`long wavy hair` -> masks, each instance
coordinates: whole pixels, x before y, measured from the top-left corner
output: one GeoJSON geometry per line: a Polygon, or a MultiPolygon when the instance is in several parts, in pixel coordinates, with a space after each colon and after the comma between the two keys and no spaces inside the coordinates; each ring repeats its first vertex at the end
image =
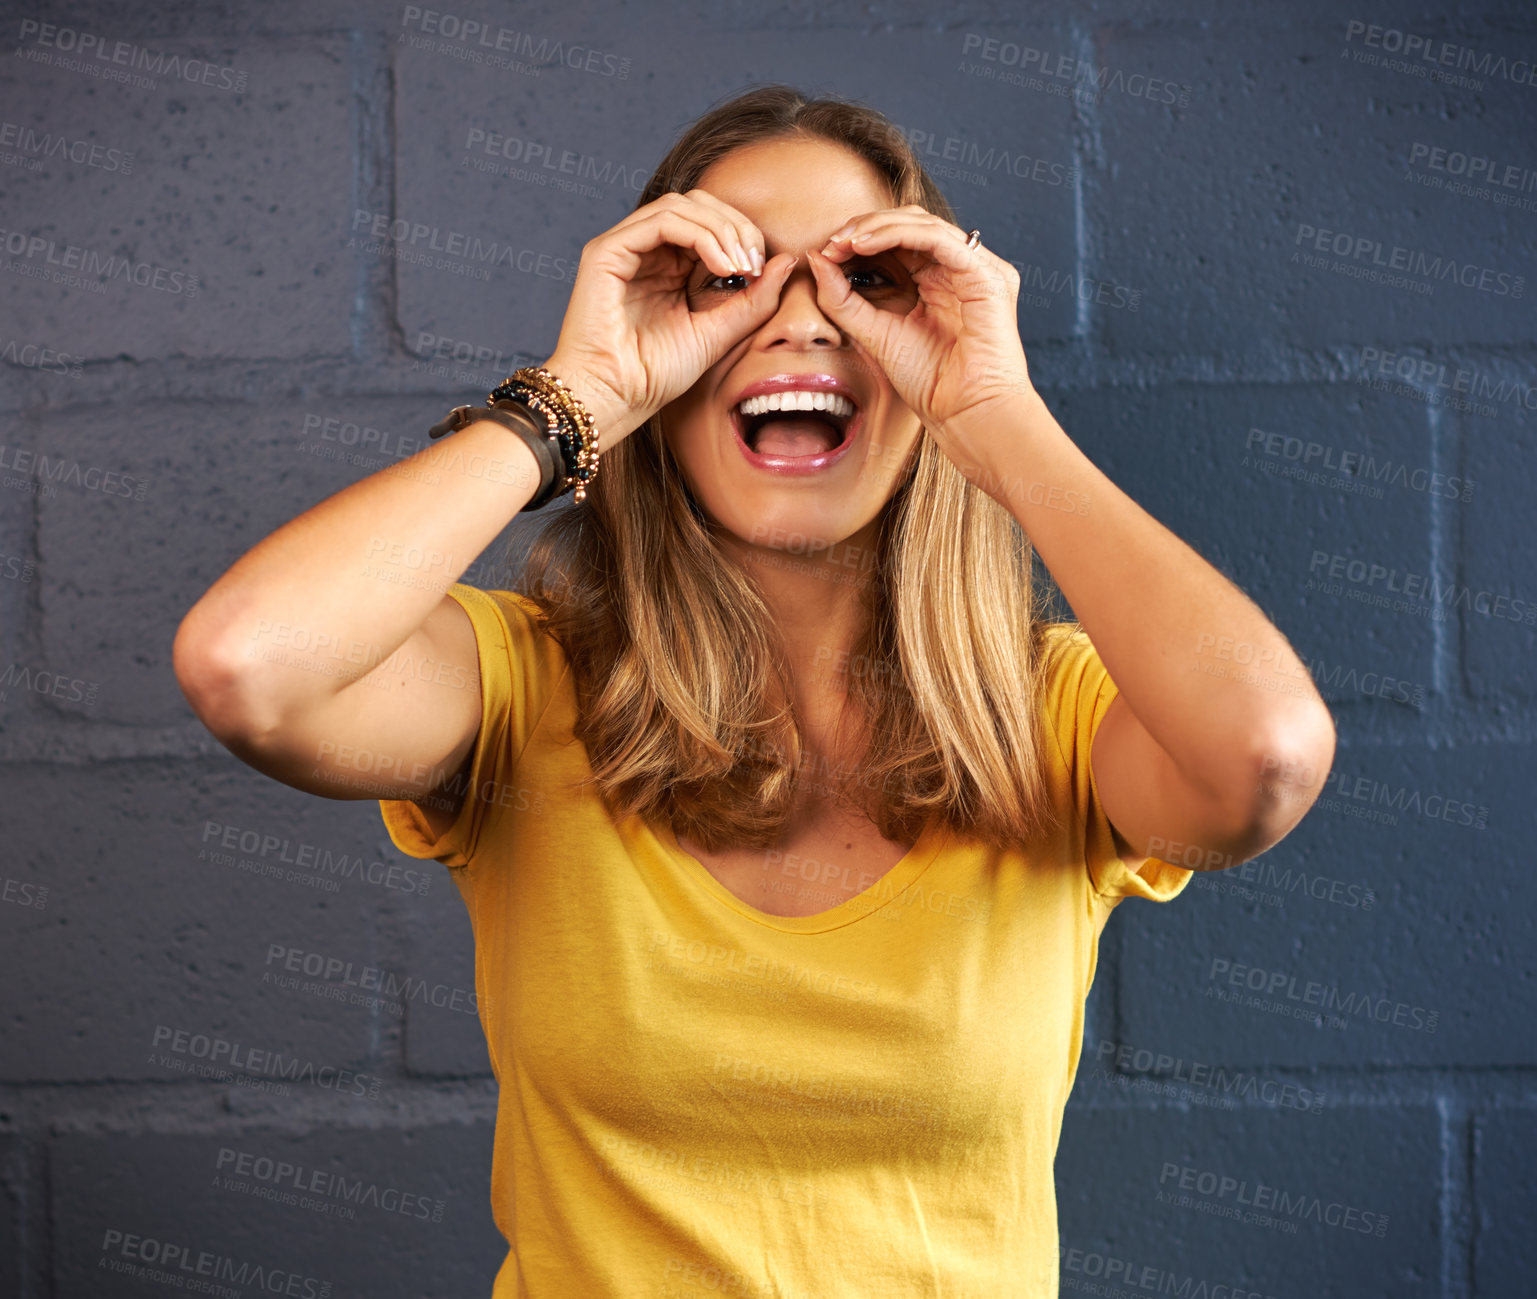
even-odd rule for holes
{"type": "MultiPolygon", "coordinates": [[[[580,706],[575,734],[586,746],[596,787],[609,813],[660,820],[712,851],[774,847],[805,788],[827,790],[803,755],[802,731],[774,618],[755,580],[719,546],[654,417],[609,451],[583,505],[560,509],[531,541],[517,588],[539,606],[539,624],[560,642],[570,661],[580,706]]],[[[839,773],[839,796],[868,815],[887,839],[910,844],[929,820],[1003,848],[1028,842],[1051,822],[1042,775],[1041,687],[1047,664],[1029,541],[1008,511],[962,476],[929,436],[921,435],[904,477],[878,517],[878,540],[859,594],[866,625],[849,658],[847,697],[869,740],[860,762],[839,773]]],[[[791,135],[833,141],[869,162],[890,186],[893,207],[914,203],[955,224],[955,214],[897,126],[867,105],[836,98],[809,99],[790,86],[769,84],[722,102],[691,125],[662,160],[635,205],[694,188],[710,165],[740,147],[791,135]]]]}

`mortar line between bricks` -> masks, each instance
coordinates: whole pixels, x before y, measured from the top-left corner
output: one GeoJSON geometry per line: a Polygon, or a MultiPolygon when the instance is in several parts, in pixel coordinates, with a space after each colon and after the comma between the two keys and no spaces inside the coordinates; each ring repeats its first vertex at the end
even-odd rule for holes
{"type": "MultiPolygon", "coordinates": [[[[1450,638],[1456,627],[1459,646],[1464,649],[1462,631],[1464,621],[1460,615],[1456,619],[1432,620],[1432,681],[1439,701],[1433,713],[1438,723],[1450,706],[1449,692],[1452,688],[1452,673],[1450,638]]],[[[1445,572],[1445,542],[1448,505],[1437,493],[1431,493],[1429,516],[1429,560],[1431,573],[1445,572]]],[[[1429,456],[1432,475],[1443,471],[1445,458],[1443,442],[1446,432],[1442,411],[1427,402],[1426,415],[1429,434],[1429,456]]],[[[1449,570],[1456,574],[1454,555],[1454,566],[1449,570]]],[[[1465,656],[1457,654],[1459,661],[1465,656]]]]}
{"type": "MultiPolygon", "coordinates": [[[[395,149],[394,118],[396,103],[392,45],[369,33],[353,30],[348,34],[352,90],[353,210],[383,215],[392,222],[395,216],[395,149]]],[[[349,324],[355,360],[389,369],[389,362],[404,351],[404,336],[399,324],[398,262],[392,258],[372,258],[360,245],[354,249],[354,300],[349,324]]]]}
{"type": "Polygon", "coordinates": [[[1459,1138],[1457,1152],[1460,1157],[1452,1164],[1460,1175],[1460,1186],[1462,1190],[1460,1227],[1464,1246],[1463,1252],[1464,1266],[1459,1286],[1448,1292],[1450,1299],[1474,1299],[1476,1280],[1476,1252],[1478,1243],[1479,1225],[1475,1177],[1479,1138],[1474,1106],[1470,1103],[1459,1106],[1459,1124],[1454,1134],[1459,1138]]]}
{"type": "Polygon", "coordinates": [[[57,1228],[54,1220],[52,1186],[52,1167],[45,1138],[40,1143],[37,1157],[40,1164],[39,1176],[41,1220],[42,1227],[39,1248],[40,1257],[35,1257],[36,1275],[41,1275],[46,1299],[58,1299],[58,1278],[52,1265],[57,1228]]]}
{"type": "MultiPolygon", "coordinates": [[[[1088,274],[1095,250],[1089,227],[1084,191],[1085,178],[1083,137],[1086,136],[1098,143],[1100,136],[1098,105],[1091,100],[1088,104],[1080,104],[1076,96],[1070,100],[1075,127],[1073,147],[1077,154],[1078,178],[1074,188],[1075,253],[1079,278],[1088,274]]],[[[1093,36],[1075,19],[1070,28],[1070,40],[1080,63],[1095,67],[1093,36]]],[[[1076,299],[1074,333],[1081,338],[1091,338],[1093,318],[1090,304],[1081,291],[1074,291],[1076,299]]]]}

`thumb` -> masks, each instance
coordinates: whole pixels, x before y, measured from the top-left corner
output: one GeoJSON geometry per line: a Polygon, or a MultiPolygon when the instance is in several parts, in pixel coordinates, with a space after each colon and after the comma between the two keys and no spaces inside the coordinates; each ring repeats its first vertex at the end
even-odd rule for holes
{"type": "Polygon", "coordinates": [[[750,283],[747,289],[733,294],[718,307],[693,317],[713,364],[728,348],[767,321],[777,308],[783,286],[798,259],[781,252],[765,264],[762,274],[750,283]]]}

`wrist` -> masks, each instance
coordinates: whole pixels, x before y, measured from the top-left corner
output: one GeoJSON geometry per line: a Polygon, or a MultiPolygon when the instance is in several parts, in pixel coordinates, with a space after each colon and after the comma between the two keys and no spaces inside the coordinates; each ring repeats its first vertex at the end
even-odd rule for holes
{"type": "Polygon", "coordinates": [[[611,448],[646,420],[647,415],[636,410],[608,385],[594,377],[579,363],[557,351],[544,363],[544,367],[567,385],[591,415],[598,435],[598,449],[600,453],[611,448]]]}

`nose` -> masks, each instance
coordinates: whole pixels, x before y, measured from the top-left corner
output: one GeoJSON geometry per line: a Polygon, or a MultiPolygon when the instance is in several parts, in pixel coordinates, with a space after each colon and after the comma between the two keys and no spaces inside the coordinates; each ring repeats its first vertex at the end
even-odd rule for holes
{"type": "Polygon", "coordinates": [[[809,348],[838,348],[847,344],[842,332],[825,314],[817,302],[817,284],[812,271],[803,254],[801,262],[793,269],[781,290],[778,309],[759,330],[759,345],[766,348],[804,349],[809,348]]]}

